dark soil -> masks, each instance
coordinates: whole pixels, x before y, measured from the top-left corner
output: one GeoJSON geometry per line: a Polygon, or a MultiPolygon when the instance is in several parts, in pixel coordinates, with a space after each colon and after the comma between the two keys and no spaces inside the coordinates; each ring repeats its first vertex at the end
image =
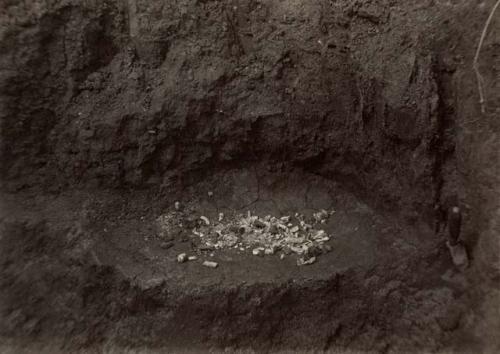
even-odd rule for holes
{"type": "MultiPolygon", "coordinates": [[[[465,316],[464,301],[468,281],[454,270],[441,241],[429,228],[418,229],[399,224],[389,217],[381,216],[333,183],[320,178],[291,171],[281,175],[263,174],[251,170],[232,173],[220,173],[185,191],[185,198],[195,201],[200,215],[216,215],[219,211],[228,209],[285,215],[326,207],[337,210],[324,227],[332,236],[332,252],[322,256],[311,266],[297,267],[294,257],[259,257],[230,250],[199,254],[201,259],[216,260],[220,266],[215,269],[204,268],[200,262],[177,263],[176,256],[182,252],[194,252],[191,242],[179,236],[173,238],[174,246],[165,251],[155,237],[154,219],[174,203],[167,197],[141,193],[83,192],[46,197],[17,194],[6,197],[6,225],[2,288],[10,289],[3,312],[8,313],[3,328],[23,338],[36,334],[37,338],[65,340],[73,337],[72,345],[93,345],[111,340],[123,346],[212,346],[264,350],[289,348],[324,349],[347,347],[351,349],[374,350],[440,349],[447,345],[457,345],[458,334],[453,332],[465,316]],[[207,191],[213,191],[214,197],[208,197],[207,191]]],[[[471,341],[472,337],[459,339],[471,341]]]]}
{"type": "Polygon", "coordinates": [[[482,49],[479,64],[487,98],[482,112],[472,62],[481,31],[495,1],[380,1],[360,0],[262,1],[254,0],[210,1],[30,1],[0,1],[0,105],[1,141],[0,329],[5,351],[49,347],[48,351],[105,350],[111,348],[183,350],[352,350],[383,352],[424,351],[499,351],[500,265],[498,237],[500,230],[500,119],[499,73],[500,13],[494,17],[482,49]],[[258,214],[309,213],[323,207],[337,210],[325,227],[332,235],[331,251],[311,266],[297,267],[293,258],[259,257],[227,251],[198,255],[219,262],[218,269],[203,268],[199,262],[177,264],[176,255],[193,249],[188,237],[173,237],[173,246],[165,250],[155,236],[154,221],[178,200],[203,215],[250,210],[258,214]],[[471,267],[463,273],[454,268],[445,245],[445,213],[452,204],[463,211],[462,239],[471,257],[471,267]]]}

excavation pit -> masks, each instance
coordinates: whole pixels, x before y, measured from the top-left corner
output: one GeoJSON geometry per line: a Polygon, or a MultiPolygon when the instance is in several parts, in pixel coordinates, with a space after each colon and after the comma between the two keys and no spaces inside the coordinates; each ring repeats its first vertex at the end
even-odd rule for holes
{"type": "MultiPolygon", "coordinates": [[[[434,345],[441,341],[447,322],[456,320],[454,297],[462,292],[467,282],[453,266],[441,240],[425,225],[409,225],[388,214],[380,214],[331,180],[298,170],[277,173],[257,168],[222,171],[177,193],[96,192],[84,191],[56,196],[10,195],[3,217],[11,228],[26,236],[7,239],[6,259],[13,259],[42,241],[40,258],[34,257],[37,277],[44,281],[32,284],[44,310],[24,298],[11,298],[7,305],[32,308],[32,316],[41,316],[35,329],[43,331],[42,323],[57,323],[62,339],[79,326],[81,346],[109,337],[120,345],[146,346],[159,345],[175,348],[225,347],[262,349],[299,347],[304,348],[330,347],[334,336],[336,341],[367,341],[368,345],[380,346],[372,337],[382,336],[397,349],[419,344],[434,345]],[[321,230],[328,236],[321,241],[322,249],[314,255],[280,246],[273,254],[254,254],[265,234],[252,234],[267,227],[250,227],[236,238],[243,247],[209,247],[200,233],[209,234],[222,224],[224,232],[236,223],[269,221],[274,216],[284,233],[276,239],[282,243],[290,237],[304,238],[321,230]],[[416,321],[424,321],[425,325],[413,338],[400,335],[415,325],[416,321]],[[62,307],[61,301],[70,301],[56,316],[50,309],[62,307]],[[312,225],[306,232],[300,225],[302,219],[312,225]],[[73,303],[69,299],[82,296],[83,303],[73,303]],[[368,326],[360,337],[359,326],[368,326]],[[177,258],[183,254],[187,258],[182,262],[177,258]]],[[[17,267],[6,268],[18,291],[28,291],[17,267]]]]}
{"type": "Polygon", "coordinates": [[[212,1],[180,0],[32,1],[5,1],[0,7],[0,163],[0,352],[23,352],[85,352],[280,351],[442,352],[446,351],[499,352],[499,181],[500,121],[498,117],[498,25],[493,1],[239,0],[212,1]],[[454,265],[452,258],[466,260],[464,267],[454,265]]]}
{"type": "Polygon", "coordinates": [[[150,271],[158,277],[182,282],[191,280],[195,283],[207,281],[196,276],[206,277],[211,272],[202,267],[203,260],[216,261],[219,266],[216,272],[209,277],[209,282],[224,279],[232,284],[254,282],[266,282],[280,279],[285,281],[299,277],[329,277],[339,270],[361,266],[371,268],[377,264],[377,258],[384,259],[383,252],[393,253],[415,250],[421,247],[424,242],[418,240],[428,238],[429,247],[436,237],[414,232],[405,238],[400,237],[403,228],[381,216],[338,185],[323,178],[306,173],[292,172],[281,175],[262,174],[253,170],[216,173],[212,179],[196,185],[185,192],[189,197],[162,203],[166,206],[159,214],[139,214],[136,218],[108,220],[101,228],[106,231],[103,241],[109,251],[96,254],[99,259],[116,259],[117,264],[123,272],[133,277],[149,263],[152,269],[163,269],[163,274],[150,271]],[[319,270],[314,266],[309,270],[296,269],[299,259],[307,260],[316,255],[319,270]],[[178,264],[177,255],[197,256],[195,261],[178,264]],[[279,226],[276,235],[269,232],[270,226],[254,226],[256,221],[279,226]],[[310,229],[306,231],[300,224],[302,219],[310,229]],[[142,259],[135,270],[133,259],[142,259]],[[175,210],[176,200],[180,205],[180,210],[175,210]],[[312,255],[315,247],[318,254],[312,255]],[[322,212],[326,212],[327,216],[323,218],[322,212]],[[135,230],[132,236],[128,230],[135,230]],[[324,236],[318,237],[323,232],[324,236]]]}

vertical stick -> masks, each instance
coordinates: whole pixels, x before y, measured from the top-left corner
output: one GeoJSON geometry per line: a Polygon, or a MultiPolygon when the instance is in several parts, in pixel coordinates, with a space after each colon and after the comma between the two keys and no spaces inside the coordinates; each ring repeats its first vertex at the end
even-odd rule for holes
{"type": "Polygon", "coordinates": [[[481,109],[482,113],[485,113],[485,109],[484,104],[485,101],[484,96],[484,90],[483,83],[484,85],[484,80],[480,73],[478,66],[478,61],[483,43],[487,33],[488,28],[490,24],[494,14],[496,10],[500,4],[500,0],[498,0],[493,7],[490,13],[483,29],[473,62],[473,68],[476,74],[477,81],[480,100],[481,109]]]}

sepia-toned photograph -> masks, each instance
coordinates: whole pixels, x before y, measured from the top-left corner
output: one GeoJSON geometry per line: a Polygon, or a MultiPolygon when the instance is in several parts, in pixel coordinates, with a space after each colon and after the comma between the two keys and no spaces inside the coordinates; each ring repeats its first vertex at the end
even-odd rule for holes
{"type": "Polygon", "coordinates": [[[500,0],[0,0],[0,354],[160,354],[164,353],[309,354],[317,353],[346,354],[493,354],[500,353],[500,0]]]}

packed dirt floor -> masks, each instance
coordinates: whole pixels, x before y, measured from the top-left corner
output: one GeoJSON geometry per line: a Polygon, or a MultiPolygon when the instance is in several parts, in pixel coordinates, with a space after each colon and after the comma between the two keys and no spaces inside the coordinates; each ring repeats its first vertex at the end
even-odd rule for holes
{"type": "Polygon", "coordinates": [[[0,353],[312,352],[355,353],[449,352],[490,353],[500,352],[500,8],[492,13],[497,1],[433,0],[268,0],[157,0],[51,1],[0,1],[0,117],[1,121],[0,262],[0,353]],[[456,267],[446,244],[452,207],[461,210],[460,243],[468,253],[468,267],[456,267]]]}

